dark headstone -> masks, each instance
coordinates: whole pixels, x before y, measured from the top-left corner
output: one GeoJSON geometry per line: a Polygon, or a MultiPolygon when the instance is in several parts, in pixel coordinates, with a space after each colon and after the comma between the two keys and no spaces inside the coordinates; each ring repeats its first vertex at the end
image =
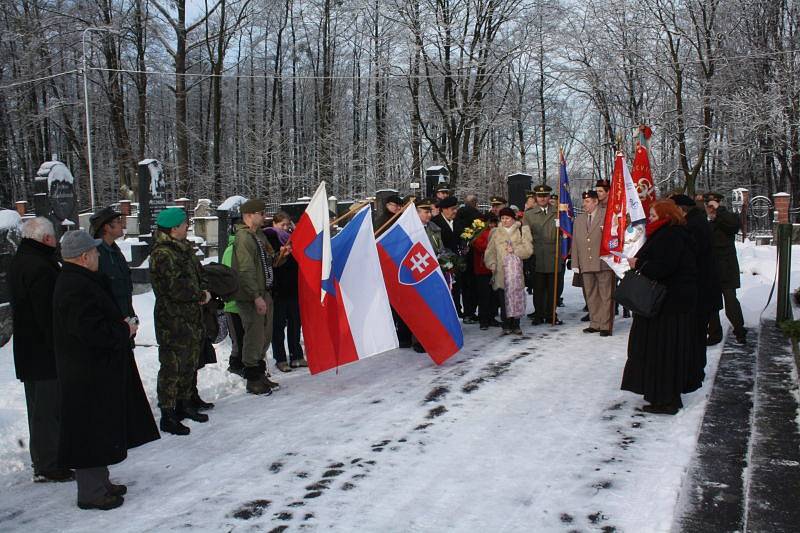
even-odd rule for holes
{"type": "Polygon", "coordinates": [[[309,202],[308,200],[302,200],[304,201],[293,202],[281,204],[280,208],[290,216],[291,220],[295,223],[297,223],[307,207],[309,202]]]}
{"type": "Polygon", "coordinates": [[[2,210],[0,213],[0,304],[4,303],[9,301],[9,290],[7,284],[7,278],[10,265],[15,253],[21,239],[20,228],[20,218],[16,211],[8,210],[2,210]]]}
{"type": "Polygon", "coordinates": [[[58,238],[66,231],[78,228],[78,219],[77,204],[74,185],[74,177],[64,163],[57,161],[50,161],[42,164],[37,172],[34,187],[34,196],[35,212],[37,216],[43,216],[48,218],[53,222],[58,238]]]}
{"type": "Polygon", "coordinates": [[[140,235],[152,235],[156,228],[155,222],[159,213],[167,207],[166,194],[166,182],[163,176],[163,169],[159,160],[147,159],[139,162],[138,166],[139,186],[139,229],[140,235]]]}
{"type": "Polygon", "coordinates": [[[430,198],[434,198],[436,185],[447,182],[449,177],[449,172],[445,166],[431,166],[426,169],[425,184],[425,197],[430,198]]]}
{"type": "Polygon", "coordinates": [[[533,177],[529,174],[523,173],[517,173],[507,176],[507,195],[509,205],[515,205],[520,209],[524,209],[524,205],[526,200],[525,191],[531,190],[533,177]]]}

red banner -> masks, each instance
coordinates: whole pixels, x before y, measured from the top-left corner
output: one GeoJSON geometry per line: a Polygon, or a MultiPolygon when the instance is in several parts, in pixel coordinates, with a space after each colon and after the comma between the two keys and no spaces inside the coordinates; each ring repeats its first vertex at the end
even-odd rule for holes
{"type": "Polygon", "coordinates": [[[633,164],[631,175],[646,216],[649,216],[650,205],[656,200],[655,190],[649,160],[648,150],[643,144],[639,144],[637,147],[633,164]]]}
{"type": "MultiPolygon", "coordinates": [[[[617,151],[606,210],[600,249],[600,256],[611,255],[611,251],[622,253],[624,248],[624,238],[627,222],[627,199],[625,191],[625,179],[623,173],[623,154],[617,151]]],[[[615,255],[615,261],[619,262],[620,258],[615,255]]]]}

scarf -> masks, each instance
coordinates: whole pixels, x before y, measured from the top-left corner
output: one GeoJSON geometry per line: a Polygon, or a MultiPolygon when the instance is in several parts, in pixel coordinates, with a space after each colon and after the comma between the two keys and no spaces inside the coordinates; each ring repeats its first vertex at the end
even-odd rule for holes
{"type": "Polygon", "coordinates": [[[259,260],[264,274],[265,284],[265,288],[269,290],[272,288],[273,282],[273,275],[272,256],[267,254],[261,242],[252,233],[251,235],[256,242],[256,246],[259,256],[259,260]]]}
{"type": "Polygon", "coordinates": [[[654,222],[648,222],[645,229],[646,233],[646,238],[650,238],[654,233],[662,227],[668,224],[670,220],[666,218],[662,219],[659,219],[654,222]]]}

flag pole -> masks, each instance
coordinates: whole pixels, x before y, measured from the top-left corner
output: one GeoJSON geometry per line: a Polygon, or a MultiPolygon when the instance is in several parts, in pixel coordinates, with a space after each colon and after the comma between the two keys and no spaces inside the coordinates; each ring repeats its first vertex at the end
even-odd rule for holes
{"type": "MultiPolygon", "coordinates": [[[[560,246],[560,238],[561,234],[560,225],[561,186],[560,171],[559,170],[558,189],[558,201],[555,214],[556,238],[555,243],[554,266],[553,295],[553,299],[551,311],[551,324],[555,326],[558,294],[559,252],[560,246]]],[[[559,153],[561,158],[561,146],[559,146],[559,153]]],[[[560,169],[560,161],[559,159],[559,169],[560,169]]]]}
{"type": "Polygon", "coordinates": [[[352,216],[358,212],[362,208],[370,203],[368,200],[363,200],[365,201],[358,202],[352,205],[346,213],[338,217],[329,223],[331,227],[332,227],[341,221],[352,216]]]}

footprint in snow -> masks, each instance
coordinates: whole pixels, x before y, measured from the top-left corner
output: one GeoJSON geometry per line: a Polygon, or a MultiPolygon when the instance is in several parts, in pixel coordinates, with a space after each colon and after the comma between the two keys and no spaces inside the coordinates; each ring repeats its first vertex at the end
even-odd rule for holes
{"type": "Polygon", "coordinates": [[[243,520],[248,520],[262,515],[266,509],[270,506],[271,502],[272,501],[260,499],[244,503],[230,514],[231,517],[243,520]]]}

